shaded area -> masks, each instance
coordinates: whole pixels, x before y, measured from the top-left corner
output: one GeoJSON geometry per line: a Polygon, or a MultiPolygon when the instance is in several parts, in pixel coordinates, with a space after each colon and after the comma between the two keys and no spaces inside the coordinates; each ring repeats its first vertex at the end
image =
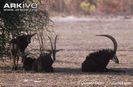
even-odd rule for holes
{"type": "Polygon", "coordinates": [[[132,75],[133,73],[133,68],[127,68],[129,69],[125,68],[111,68],[111,70],[115,70],[115,72],[109,71],[111,72],[82,72],[80,68],[55,68],[55,73],[69,74],[76,74],[74,75],[78,74],[82,74],[93,75],[91,74],[95,75],[93,74],[99,74],[112,75],[119,75],[123,74],[128,75],[132,75]],[[127,72],[132,72],[132,74],[130,73],[127,72]]]}

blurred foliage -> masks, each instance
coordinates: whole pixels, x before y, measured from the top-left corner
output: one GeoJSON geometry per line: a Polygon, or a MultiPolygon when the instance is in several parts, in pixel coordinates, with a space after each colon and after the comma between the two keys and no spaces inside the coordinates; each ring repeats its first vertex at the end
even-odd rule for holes
{"type": "Polygon", "coordinates": [[[81,13],[82,14],[86,14],[87,11],[89,14],[94,13],[98,13],[98,12],[102,14],[117,14],[115,15],[120,14],[132,14],[133,12],[133,0],[47,0],[49,1],[48,10],[52,13],[50,14],[54,13],[61,14],[59,13],[69,14],[67,15],[72,14],[76,15],[81,13]]]}
{"type": "Polygon", "coordinates": [[[84,10],[85,11],[89,12],[90,7],[90,3],[83,2],[80,4],[80,8],[84,10]]]}
{"type": "Polygon", "coordinates": [[[80,4],[80,8],[87,13],[91,13],[96,11],[96,6],[88,2],[83,2],[80,4]]]}

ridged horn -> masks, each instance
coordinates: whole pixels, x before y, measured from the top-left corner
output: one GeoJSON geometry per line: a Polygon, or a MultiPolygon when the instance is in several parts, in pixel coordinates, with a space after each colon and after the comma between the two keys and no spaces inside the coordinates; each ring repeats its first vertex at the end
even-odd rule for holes
{"type": "Polygon", "coordinates": [[[114,54],[116,54],[117,48],[117,42],[115,38],[110,35],[104,34],[100,35],[95,35],[98,36],[103,36],[108,38],[111,39],[114,45],[114,54]]]}
{"type": "Polygon", "coordinates": [[[48,35],[49,41],[50,39],[51,48],[51,52],[53,55],[53,61],[57,60],[56,59],[56,46],[57,38],[57,34],[54,40],[54,44],[53,45],[52,40],[48,35]]]}

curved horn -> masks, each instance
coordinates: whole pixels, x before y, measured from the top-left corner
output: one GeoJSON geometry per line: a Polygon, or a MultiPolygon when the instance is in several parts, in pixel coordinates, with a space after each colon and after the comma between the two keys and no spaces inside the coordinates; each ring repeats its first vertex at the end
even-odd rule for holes
{"type": "Polygon", "coordinates": [[[50,41],[51,48],[51,52],[53,52],[54,49],[53,46],[52,40],[50,36],[48,36],[48,37],[50,41]]]}
{"type": "Polygon", "coordinates": [[[112,40],[112,41],[114,45],[114,54],[116,54],[117,48],[117,42],[115,38],[110,35],[104,34],[102,35],[95,35],[98,36],[104,36],[112,40]]]}
{"type": "Polygon", "coordinates": [[[54,56],[53,54],[54,58],[53,56],[55,62],[56,58],[55,55],[56,57],[56,45],[58,36],[56,34],[54,42],[54,51],[53,49],[54,56]]]}
{"type": "Polygon", "coordinates": [[[51,51],[53,55],[53,61],[55,61],[56,57],[55,59],[56,53],[56,46],[57,38],[57,34],[54,40],[54,44],[53,45],[52,40],[48,35],[48,37],[50,41],[51,47],[51,51]]]}

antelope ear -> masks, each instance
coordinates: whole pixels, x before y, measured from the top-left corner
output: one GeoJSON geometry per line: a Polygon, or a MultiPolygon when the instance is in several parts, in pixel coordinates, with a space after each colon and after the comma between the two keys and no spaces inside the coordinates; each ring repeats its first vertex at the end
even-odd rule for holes
{"type": "Polygon", "coordinates": [[[51,53],[51,50],[50,49],[46,49],[47,52],[51,53]]]}
{"type": "MultiPolygon", "coordinates": [[[[63,50],[66,50],[64,49],[58,49],[54,51],[56,52],[55,53],[59,52],[63,50]]],[[[50,53],[52,51],[50,49],[46,49],[46,51],[50,53]]]]}
{"type": "Polygon", "coordinates": [[[65,49],[58,49],[56,50],[55,51],[55,52],[59,52],[65,49]]]}
{"type": "Polygon", "coordinates": [[[30,35],[31,37],[35,35],[37,33],[32,34],[30,35]]]}

